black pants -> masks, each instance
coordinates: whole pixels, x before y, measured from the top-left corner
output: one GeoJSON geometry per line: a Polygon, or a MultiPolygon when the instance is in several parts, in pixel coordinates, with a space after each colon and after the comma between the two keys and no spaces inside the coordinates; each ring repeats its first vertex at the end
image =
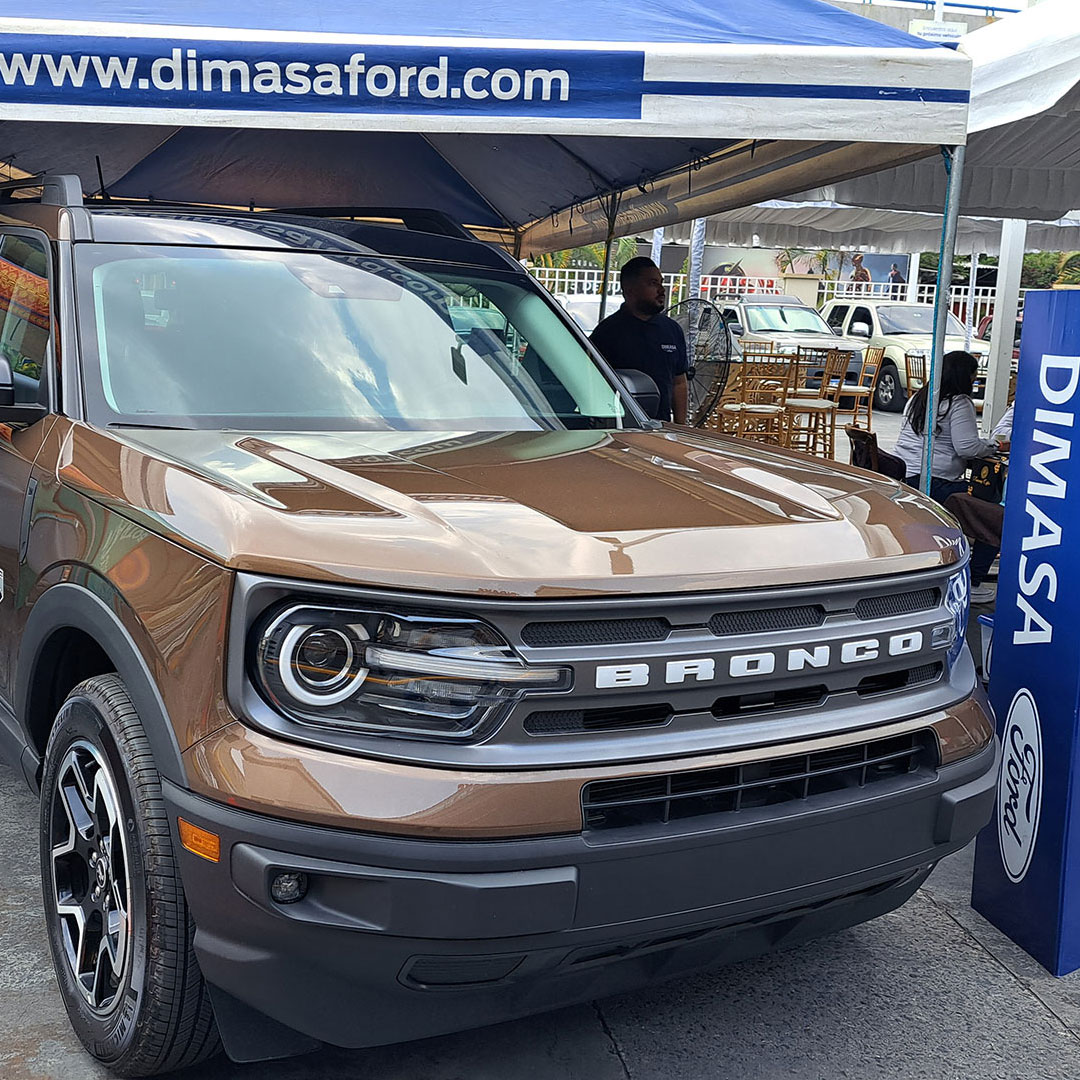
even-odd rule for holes
{"type": "Polygon", "coordinates": [[[971,547],[972,552],[970,561],[971,583],[973,587],[982,583],[998,553],[999,548],[983,542],[973,541],[971,547]]]}
{"type": "MultiPolygon", "coordinates": [[[[968,483],[964,480],[950,480],[937,477],[931,477],[930,497],[936,501],[943,504],[950,496],[955,494],[966,493],[968,489],[968,483]]],[[[921,491],[921,478],[917,476],[908,476],[905,482],[910,486],[921,491]]]]}

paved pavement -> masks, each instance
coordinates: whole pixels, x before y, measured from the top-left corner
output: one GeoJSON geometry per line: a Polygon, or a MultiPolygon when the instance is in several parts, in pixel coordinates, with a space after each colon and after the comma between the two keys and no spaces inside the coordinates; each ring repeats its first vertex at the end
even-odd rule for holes
{"type": "MultiPolygon", "coordinates": [[[[203,1080],[635,1080],[886,1080],[1076,1080],[1080,1075],[1080,974],[1056,980],[969,909],[970,851],[943,862],[920,893],[896,913],[808,945],[648,990],[501,1026],[404,1046],[357,1052],[331,1051],[270,1065],[235,1066],[221,1059],[186,1075],[203,1080]]],[[[0,1077],[4,1080],[103,1080],[108,1075],[83,1054],[70,1031],[59,1000],[41,923],[36,848],[36,803],[14,772],[0,765],[0,1077]]]]}

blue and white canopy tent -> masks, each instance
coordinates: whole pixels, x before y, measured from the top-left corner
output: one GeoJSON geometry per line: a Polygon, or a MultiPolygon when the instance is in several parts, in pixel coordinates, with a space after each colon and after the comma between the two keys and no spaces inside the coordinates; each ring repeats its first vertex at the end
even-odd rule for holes
{"type": "Polygon", "coordinates": [[[965,141],[971,65],[965,56],[815,0],[670,0],[662,5],[636,0],[556,0],[528,3],[446,0],[324,0],[314,5],[291,0],[33,0],[26,17],[0,16],[0,159],[20,174],[76,172],[88,190],[124,197],[248,206],[431,207],[496,238],[521,255],[574,246],[769,199],[909,161],[965,141]]]}
{"type": "Polygon", "coordinates": [[[965,138],[970,69],[965,57],[815,0],[742,0],[711,4],[677,0],[659,6],[639,0],[552,0],[529,4],[432,0],[237,3],[229,0],[34,0],[31,18],[0,17],[0,157],[24,172],[65,169],[97,188],[97,156],[110,194],[239,205],[423,205],[445,210],[466,223],[508,234],[523,254],[605,238],[613,193],[621,193],[618,225],[632,230],[694,217],[917,158],[939,144],[955,145],[965,138]]]}

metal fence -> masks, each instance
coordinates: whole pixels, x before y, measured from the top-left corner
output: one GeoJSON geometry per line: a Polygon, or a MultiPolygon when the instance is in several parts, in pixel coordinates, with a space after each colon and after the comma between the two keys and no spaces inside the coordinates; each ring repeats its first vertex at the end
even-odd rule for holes
{"type": "MultiPolygon", "coordinates": [[[[891,285],[885,282],[857,283],[848,281],[820,280],[818,288],[818,307],[835,298],[852,299],[892,299],[923,303],[934,303],[937,287],[931,284],[891,285]]],[[[552,293],[576,296],[599,296],[603,273],[599,269],[534,267],[529,272],[552,293]]],[[[724,296],[750,294],[777,295],[785,292],[782,279],[767,277],[734,277],[718,275],[703,275],[700,280],[700,296],[713,300],[724,296]]],[[[975,288],[973,298],[967,285],[954,285],[950,291],[950,309],[961,322],[965,322],[969,303],[973,299],[972,326],[977,328],[984,317],[993,314],[995,288],[982,286],[975,288]]],[[[665,273],[664,277],[670,305],[687,296],[688,282],[686,274],[665,273]]],[[[608,282],[608,296],[613,297],[620,293],[617,273],[608,282]]],[[[1021,290],[1021,309],[1025,291],[1021,290]]]]}
{"type": "MultiPolygon", "coordinates": [[[[931,284],[905,285],[891,285],[887,283],[855,283],[847,281],[823,281],[819,282],[818,301],[819,307],[836,297],[850,300],[867,299],[891,299],[922,303],[934,303],[936,295],[936,286],[931,284]]],[[[996,291],[993,287],[977,286],[972,294],[968,285],[954,285],[950,291],[949,306],[954,315],[962,322],[966,321],[969,303],[972,304],[972,326],[978,327],[983,318],[993,314],[996,291]]],[[[1025,290],[1021,290],[1021,306],[1023,299],[1025,290]]]]}
{"type": "MultiPolygon", "coordinates": [[[[554,293],[580,296],[599,295],[602,282],[602,271],[598,269],[534,267],[529,271],[545,288],[554,293]]],[[[735,277],[720,275],[703,275],[700,280],[701,295],[709,299],[736,294],[762,294],[775,295],[783,292],[782,284],[778,279],[770,277],[735,277]]],[[[668,291],[669,303],[675,303],[687,295],[688,275],[681,273],[665,273],[663,277],[668,291]]],[[[613,274],[608,283],[608,296],[619,295],[618,274],[613,274]]]]}

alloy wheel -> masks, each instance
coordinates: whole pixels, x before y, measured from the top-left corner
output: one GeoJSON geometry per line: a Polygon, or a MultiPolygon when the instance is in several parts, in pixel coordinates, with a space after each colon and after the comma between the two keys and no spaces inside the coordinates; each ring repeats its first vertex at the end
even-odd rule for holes
{"type": "Polygon", "coordinates": [[[56,774],[52,797],[51,875],[50,892],[57,916],[63,949],[74,980],[90,1009],[99,1014],[109,1012],[116,1004],[131,952],[131,894],[128,853],[119,794],[109,766],[101,751],[86,740],[78,740],[69,747],[56,774]]]}

